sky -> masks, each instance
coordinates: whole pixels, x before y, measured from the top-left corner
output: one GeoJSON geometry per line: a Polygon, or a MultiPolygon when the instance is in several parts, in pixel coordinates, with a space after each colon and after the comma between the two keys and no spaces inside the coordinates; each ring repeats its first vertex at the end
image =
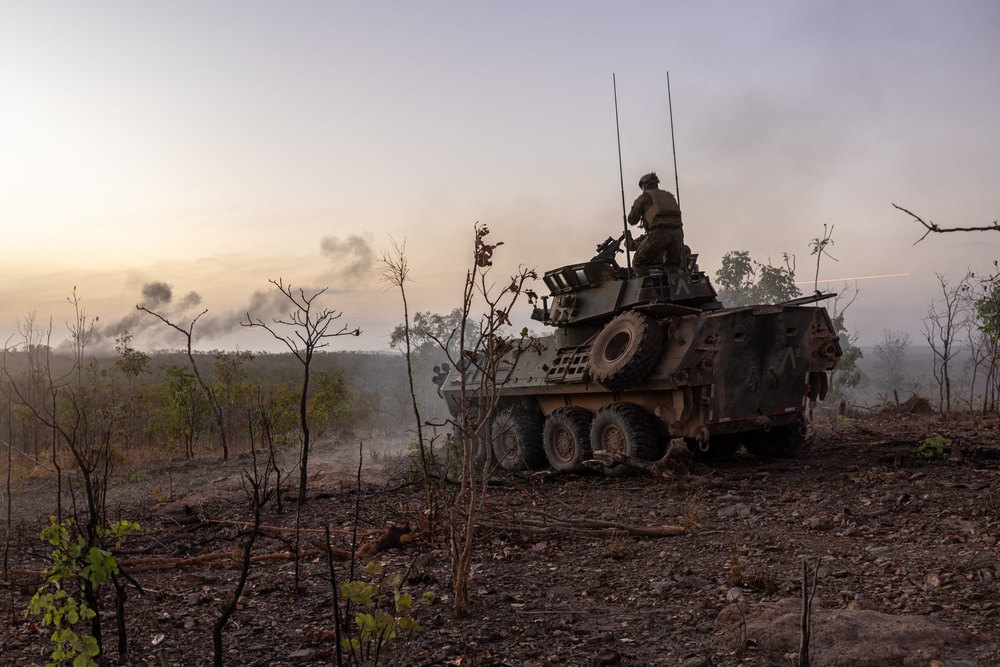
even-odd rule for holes
{"type": "Polygon", "coordinates": [[[316,303],[342,313],[339,322],[363,334],[331,340],[329,349],[384,350],[404,311],[399,292],[380,280],[381,258],[395,244],[404,247],[412,282],[407,284],[408,310],[447,313],[459,304],[477,222],[489,227],[491,241],[502,241],[491,274],[501,284],[522,266],[544,271],[591,258],[598,243],[622,232],[622,196],[631,205],[640,175],[653,170],[680,199],[687,243],[712,278],[726,252],[743,249],[762,263],[792,253],[803,291],[812,292],[816,266],[809,242],[831,229],[833,243],[819,267],[820,287],[844,288],[836,279],[904,274],[860,280],[846,319],[864,346],[893,330],[921,343],[929,303],[941,295],[938,275],[955,282],[968,271],[990,272],[1000,244],[997,232],[930,234],[893,203],[944,227],[989,225],[1000,216],[1000,5],[993,0],[830,0],[659,2],[429,2],[100,1],[85,3],[9,0],[0,7],[0,337],[15,345],[32,320],[61,342],[75,316],[74,293],[86,318],[98,318],[94,345],[106,345],[127,328],[141,349],[183,348],[183,336],[135,307],[142,304],[185,328],[206,309],[194,328],[195,349],[283,350],[266,332],[239,327],[246,314],[266,319],[288,310],[270,279],[311,292],[328,288],[316,303]]]}

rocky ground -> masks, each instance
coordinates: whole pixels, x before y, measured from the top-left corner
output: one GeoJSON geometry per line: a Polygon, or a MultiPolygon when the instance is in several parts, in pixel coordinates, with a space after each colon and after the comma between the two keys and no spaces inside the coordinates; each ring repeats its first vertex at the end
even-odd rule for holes
{"type": "MultiPolygon", "coordinates": [[[[333,546],[348,551],[355,520],[362,534],[391,525],[413,527],[416,539],[373,556],[388,573],[404,574],[403,589],[417,598],[432,591],[435,602],[415,612],[421,629],[401,636],[377,664],[481,666],[496,665],[796,665],[800,643],[803,567],[817,568],[811,618],[811,665],[962,667],[1000,665],[1000,486],[1000,423],[967,417],[945,419],[933,415],[891,414],[865,420],[816,421],[809,451],[795,460],[766,461],[743,455],[710,464],[694,463],[670,479],[639,476],[611,479],[596,475],[508,477],[492,488],[477,538],[470,585],[470,614],[454,618],[447,546],[426,530],[424,493],[406,484],[401,461],[382,456],[365,468],[358,498],[352,452],[320,447],[313,465],[312,493],[301,514],[304,548],[297,592],[288,531],[268,531],[258,540],[246,590],[224,634],[226,665],[337,665],[329,566],[321,552],[324,525],[334,528],[333,546]],[[638,527],[671,527],[655,537],[605,530],[608,523],[638,527]],[[919,444],[936,433],[951,437],[951,444],[919,456],[919,444]]],[[[238,478],[247,458],[222,463],[211,459],[162,465],[117,482],[111,503],[114,514],[140,522],[144,532],[130,539],[122,555],[144,593],[132,591],[127,599],[128,664],[162,667],[212,664],[211,628],[240,575],[233,558],[218,555],[241,549],[250,512],[238,478]]],[[[47,635],[34,619],[24,619],[33,572],[45,567],[37,531],[51,510],[51,481],[31,480],[13,498],[18,518],[13,522],[2,601],[2,665],[40,665],[47,635]]],[[[108,654],[118,659],[111,593],[103,618],[108,654]]],[[[295,514],[290,502],[282,515],[270,506],[263,523],[278,528],[294,526],[295,514]]],[[[347,576],[351,564],[334,560],[337,579],[347,576]]],[[[357,572],[370,559],[358,558],[357,572]]]]}

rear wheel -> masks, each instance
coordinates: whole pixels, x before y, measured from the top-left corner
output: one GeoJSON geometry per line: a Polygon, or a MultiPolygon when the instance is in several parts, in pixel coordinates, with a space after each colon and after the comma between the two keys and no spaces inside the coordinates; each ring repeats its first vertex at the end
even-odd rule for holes
{"type": "Polygon", "coordinates": [[[530,469],[539,467],[544,463],[545,457],[542,445],[542,416],[540,411],[521,405],[517,405],[499,412],[492,425],[493,445],[493,453],[498,464],[505,469],[511,471],[530,469]]]}
{"type": "MultiPolygon", "coordinates": [[[[597,413],[590,428],[590,437],[591,445],[594,450],[603,450],[613,455],[620,454],[646,460],[655,460],[657,448],[657,439],[651,417],[639,405],[623,402],[617,402],[603,406],[597,413]]],[[[624,475],[629,469],[627,465],[619,464],[605,468],[605,474],[612,476],[624,475]]]]}
{"type": "Polygon", "coordinates": [[[747,434],[744,445],[749,453],[757,457],[793,458],[805,449],[807,431],[804,419],[793,423],[774,427],[767,431],[761,430],[747,434]]]}
{"type": "Polygon", "coordinates": [[[578,469],[584,460],[590,458],[592,451],[590,437],[591,413],[583,408],[572,406],[566,406],[554,410],[545,421],[543,436],[543,445],[546,458],[550,466],[557,471],[566,472],[578,469]]]}

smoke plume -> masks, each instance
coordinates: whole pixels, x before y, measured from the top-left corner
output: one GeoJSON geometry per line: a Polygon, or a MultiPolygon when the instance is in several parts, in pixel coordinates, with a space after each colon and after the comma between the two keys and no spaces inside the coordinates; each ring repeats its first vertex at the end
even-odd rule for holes
{"type": "Polygon", "coordinates": [[[373,250],[370,232],[363,235],[351,235],[342,240],[338,237],[330,236],[324,237],[321,241],[321,253],[331,261],[331,267],[328,274],[331,278],[347,283],[353,283],[367,276],[371,271],[375,263],[375,251],[373,250]]]}

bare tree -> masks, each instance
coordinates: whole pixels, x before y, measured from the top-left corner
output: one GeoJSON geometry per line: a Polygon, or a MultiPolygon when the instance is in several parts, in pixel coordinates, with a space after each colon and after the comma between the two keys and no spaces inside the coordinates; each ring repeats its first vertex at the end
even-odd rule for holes
{"type": "Polygon", "coordinates": [[[897,391],[904,380],[903,373],[903,366],[907,352],[911,343],[909,336],[906,332],[887,329],[883,331],[881,340],[875,344],[874,351],[882,372],[882,388],[888,393],[897,391]]]}
{"type": "MultiPolygon", "coordinates": [[[[113,373],[101,368],[96,360],[86,356],[98,322],[98,317],[89,318],[75,289],[68,299],[74,311],[74,318],[68,325],[72,347],[72,362],[67,372],[59,377],[54,374],[49,354],[42,357],[27,356],[28,371],[25,376],[28,380],[41,379],[43,391],[34,401],[19,377],[11,374],[9,360],[11,351],[4,347],[2,369],[12,396],[40,423],[53,433],[52,458],[60,483],[57,489],[58,520],[62,521],[61,496],[61,475],[58,462],[60,445],[70,454],[83,490],[83,507],[77,505],[73,480],[69,483],[73,509],[77,516],[74,524],[79,531],[86,549],[103,548],[106,534],[102,527],[107,525],[106,507],[108,486],[113,466],[112,448],[120,431],[121,396],[113,373]]],[[[101,617],[96,583],[90,578],[83,577],[79,584],[87,605],[95,613],[91,620],[91,633],[97,643],[99,652],[103,652],[101,617]]]]}
{"type": "Polygon", "coordinates": [[[194,318],[186,330],[168,320],[164,316],[138,304],[136,309],[152,315],[185,336],[187,355],[193,371],[198,382],[205,394],[219,428],[224,460],[228,460],[229,448],[228,432],[224,412],[214,393],[201,376],[193,354],[192,347],[193,332],[195,325],[200,318],[207,313],[207,308],[194,318]]]}
{"type": "Polygon", "coordinates": [[[300,506],[305,502],[307,487],[307,469],[310,446],[310,433],[308,417],[308,396],[310,381],[310,366],[316,351],[329,345],[326,339],[346,335],[360,336],[360,328],[351,329],[347,324],[335,330],[331,327],[342,317],[342,312],[326,308],[314,309],[314,301],[326,292],[328,287],[308,294],[303,288],[295,289],[279,280],[269,280],[291,303],[292,309],[286,318],[273,318],[270,323],[246,314],[246,321],[240,322],[243,327],[262,327],[277,340],[282,342],[303,366],[303,380],[300,401],[300,425],[302,436],[298,501],[300,506]],[[281,330],[290,331],[287,335],[282,335],[281,330]]]}
{"type": "MultiPolygon", "coordinates": [[[[501,288],[492,282],[493,254],[503,242],[491,243],[485,241],[490,229],[477,223],[475,227],[475,244],[472,266],[467,270],[462,303],[461,329],[454,333],[461,342],[458,358],[449,355],[450,361],[458,371],[461,384],[459,415],[454,423],[462,441],[462,474],[458,490],[449,504],[449,538],[455,615],[461,617],[467,613],[469,595],[468,589],[474,540],[474,528],[487,496],[488,470],[493,458],[489,455],[495,433],[515,427],[516,413],[506,410],[500,415],[496,414],[502,389],[509,381],[519,356],[537,343],[523,330],[519,335],[510,333],[510,315],[521,296],[533,304],[537,297],[525,284],[537,277],[534,270],[521,267],[501,288]],[[482,311],[475,345],[471,350],[466,347],[466,328],[470,318],[478,309],[482,311]]],[[[441,340],[438,344],[447,351],[449,341],[441,340]]]]}
{"type": "Polygon", "coordinates": [[[461,617],[467,613],[469,596],[468,589],[476,523],[487,498],[487,482],[495,460],[490,454],[495,426],[501,430],[512,428],[517,416],[508,410],[496,417],[502,387],[508,383],[519,355],[535,344],[524,329],[518,336],[511,332],[510,312],[522,296],[533,304],[537,296],[525,286],[528,281],[537,277],[534,271],[523,267],[500,286],[492,282],[493,253],[503,242],[487,243],[488,227],[476,223],[475,243],[471,266],[466,272],[461,309],[454,318],[458,327],[428,328],[420,334],[435,344],[448,359],[461,385],[456,417],[447,421],[462,444],[459,488],[438,484],[428,473],[428,464],[433,462],[432,451],[422,433],[422,427],[442,425],[421,422],[409,361],[414,352],[405,286],[408,279],[408,268],[402,248],[394,244],[393,252],[383,254],[384,280],[401,291],[404,302],[404,324],[393,333],[403,342],[410,372],[410,392],[417,423],[425,481],[441,498],[448,515],[449,544],[455,615],[461,617]]]}
{"type": "Polygon", "coordinates": [[[828,246],[833,245],[832,237],[834,226],[830,225],[829,230],[824,223],[824,235],[820,238],[815,238],[811,241],[810,245],[812,249],[810,253],[816,256],[816,268],[814,282],[814,290],[818,295],[819,291],[818,286],[821,258],[825,255],[835,262],[839,261],[829,253],[828,246]]]}
{"type": "Polygon", "coordinates": [[[254,545],[260,533],[263,509],[277,491],[279,484],[271,485],[271,477],[272,473],[281,480],[275,464],[273,449],[269,454],[262,470],[258,460],[256,448],[251,446],[251,468],[243,470],[241,483],[253,513],[253,520],[247,532],[244,545],[239,576],[236,588],[213,625],[213,641],[214,667],[223,667],[223,651],[222,632],[238,604],[248,579],[254,545]]]}
{"type": "Polygon", "coordinates": [[[859,296],[860,292],[856,282],[852,285],[845,283],[842,289],[837,290],[837,295],[833,300],[829,310],[834,329],[839,338],[843,354],[837,368],[830,372],[831,388],[834,396],[844,399],[844,388],[858,386],[861,380],[861,373],[858,363],[863,356],[863,352],[857,343],[860,334],[856,331],[852,332],[848,330],[845,322],[846,312],[859,296]]]}
{"type": "Polygon", "coordinates": [[[422,420],[415,387],[413,369],[413,358],[414,354],[411,333],[411,326],[406,288],[406,284],[409,280],[409,268],[405,253],[405,243],[401,246],[394,241],[391,253],[383,251],[381,260],[384,266],[381,279],[389,285],[398,289],[402,299],[404,318],[402,326],[402,335],[403,351],[406,362],[407,378],[413,413],[416,421],[418,451],[421,473],[424,479],[425,500],[428,512],[433,512],[431,492],[433,484],[429,460],[431,455],[424,437],[422,420]]]}
{"type": "Polygon", "coordinates": [[[950,284],[945,275],[935,272],[941,292],[941,299],[931,301],[926,315],[923,319],[925,330],[925,338],[931,348],[934,357],[933,374],[938,387],[939,397],[939,409],[941,413],[951,410],[951,395],[952,389],[951,364],[957,352],[955,348],[957,336],[962,324],[961,320],[963,312],[963,293],[967,291],[972,272],[968,272],[956,285],[950,284]]]}
{"type": "Polygon", "coordinates": [[[224,425],[227,441],[234,446],[243,441],[246,434],[241,418],[244,414],[252,392],[246,364],[254,360],[255,355],[248,351],[238,351],[234,352],[215,352],[213,367],[214,375],[212,391],[218,410],[219,417],[224,425]]]}
{"type": "MultiPolygon", "coordinates": [[[[973,386],[976,374],[982,366],[983,378],[982,412],[986,413],[997,410],[1000,396],[1000,267],[1000,262],[994,261],[995,272],[991,275],[983,276],[973,276],[974,280],[970,279],[970,288],[966,302],[972,324],[969,328],[970,349],[973,360],[973,386]]],[[[969,398],[974,401],[975,396],[974,391],[969,398]]]]}
{"type": "Polygon", "coordinates": [[[895,204],[892,204],[895,208],[908,214],[925,227],[926,231],[914,244],[918,243],[928,236],[932,232],[940,233],[955,232],[988,231],[1000,231],[1000,221],[994,221],[991,225],[971,227],[961,227],[943,228],[932,221],[925,221],[919,216],[906,209],[895,204]]]}

